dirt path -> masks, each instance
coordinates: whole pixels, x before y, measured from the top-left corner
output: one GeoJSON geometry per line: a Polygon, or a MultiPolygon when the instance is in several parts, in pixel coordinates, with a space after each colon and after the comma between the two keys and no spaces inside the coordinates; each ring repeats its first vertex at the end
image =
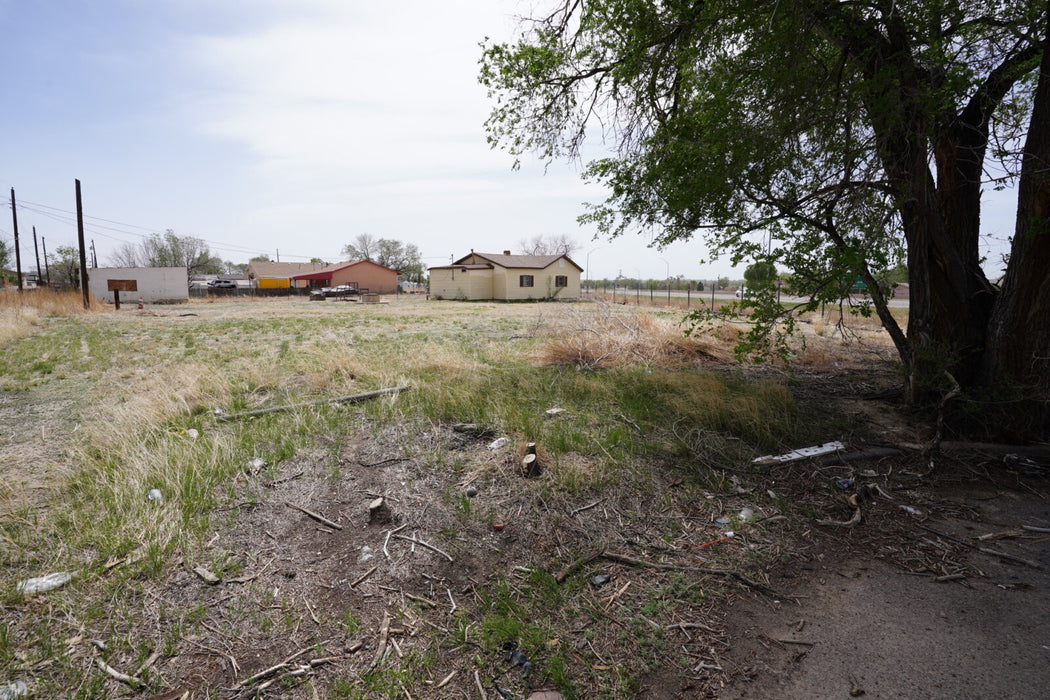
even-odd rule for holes
{"type": "MultiPolygon", "coordinates": [[[[803,568],[795,579],[779,579],[775,584],[797,600],[776,605],[755,597],[733,607],[726,616],[735,638],[731,659],[740,674],[721,698],[994,698],[1045,698],[1050,682],[1050,543],[1046,534],[1027,532],[1020,537],[990,541],[981,545],[1039,563],[1041,570],[966,549],[966,562],[979,574],[939,584],[932,575],[914,576],[876,557],[835,560],[829,553],[818,565],[803,568]]],[[[1050,523],[1045,481],[1037,493],[971,488],[953,494],[950,499],[971,504],[978,510],[978,520],[927,520],[924,526],[966,541],[983,534],[1018,530],[1023,523],[1045,527],[1050,523]]],[[[914,536],[939,544],[946,540],[916,526],[914,536]]]]}

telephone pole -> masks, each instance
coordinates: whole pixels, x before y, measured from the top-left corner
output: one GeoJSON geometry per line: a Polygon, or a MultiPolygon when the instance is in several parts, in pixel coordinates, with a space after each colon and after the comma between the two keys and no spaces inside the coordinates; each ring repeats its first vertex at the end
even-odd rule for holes
{"type": "Polygon", "coordinates": [[[75,187],[77,218],[79,250],[80,254],[80,278],[83,304],[86,311],[90,308],[88,285],[88,277],[86,259],[81,189],[81,184],[79,179],[75,179],[75,187]]]}
{"type": "Polygon", "coordinates": [[[39,287],[43,282],[43,277],[41,274],[39,249],[37,245],[37,235],[35,226],[33,226],[33,238],[37,272],[37,283],[39,287]]]}
{"type": "Polygon", "coordinates": [[[50,282],[49,267],[47,258],[46,245],[46,238],[41,236],[41,242],[44,254],[44,258],[45,272],[47,279],[47,286],[50,287],[50,282]]]}
{"type": "Polygon", "coordinates": [[[23,292],[23,284],[21,264],[20,259],[19,238],[17,218],[15,192],[13,186],[11,189],[11,203],[13,222],[15,255],[16,259],[16,266],[17,284],[19,292],[23,292]]]}
{"type": "Polygon", "coordinates": [[[92,238],[91,243],[91,247],[92,265],[93,269],[98,267],[94,240],[92,238]]]}

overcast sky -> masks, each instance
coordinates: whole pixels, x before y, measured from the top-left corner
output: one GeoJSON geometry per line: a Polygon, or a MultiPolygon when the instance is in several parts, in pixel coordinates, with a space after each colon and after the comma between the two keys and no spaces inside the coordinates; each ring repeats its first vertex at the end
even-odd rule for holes
{"type": "MultiPolygon", "coordinates": [[[[602,201],[603,191],[583,184],[575,165],[527,163],[512,171],[512,157],[489,148],[483,126],[490,104],[476,77],[483,39],[509,40],[528,4],[517,0],[406,0],[393,4],[355,0],[0,0],[0,58],[5,69],[4,108],[0,114],[0,184],[16,190],[24,267],[32,255],[32,225],[50,249],[76,243],[74,179],[81,181],[88,238],[95,241],[100,265],[119,244],[169,229],[204,239],[216,256],[239,263],[262,252],[283,261],[339,260],[341,248],[360,233],[417,244],[429,267],[470,253],[516,251],[520,240],[539,234],[570,234],[581,246],[573,258],[594,277],[743,277],[727,262],[700,264],[709,257],[700,243],[677,244],[662,251],[647,247],[647,239],[593,240],[595,231],[576,224],[584,202],[602,201]]],[[[1013,198],[985,196],[990,232],[1009,235],[1013,198]]],[[[11,240],[10,211],[0,219],[0,235],[11,240]]]]}

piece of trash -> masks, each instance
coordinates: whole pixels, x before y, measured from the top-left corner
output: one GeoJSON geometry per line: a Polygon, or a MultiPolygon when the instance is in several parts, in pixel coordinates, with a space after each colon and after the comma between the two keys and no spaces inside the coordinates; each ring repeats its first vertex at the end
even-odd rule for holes
{"type": "Polygon", "coordinates": [[[268,465],[266,461],[257,457],[250,460],[247,465],[249,470],[253,472],[257,471],[268,465]]]}
{"type": "Polygon", "coordinates": [[[837,479],[834,483],[837,488],[841,490],[845,490],[853,487],[855,483],[853,479],[847,478],[840,478],[842,479],[837,479]]]}
{"type": "Polygon", "coordinates": [[[753,459],[753,464],[760,464],[783,463],[831,453],[844,449],[844,444],[839,441],[833,441],[822,445],[797,449],[790,452],[779,455],[767,455],[753,459]]]}
{"type": "Polygon", "coordinates": [[[373,549],[369,546],[366,545],[362,547],[360,557],[359,555],[358,563],[366,563],[374,557],[374,553],[373,549]]]}
{"type": "Polygon", "coordinates": [[[493,523],[492,525],[493,529],[497,531],[501,531],[505,528],[505,524],[503,523],[493,523]]]}
{"type": "Polygon", "coordinates": [[[0,700],[12,700],[16,698],[26,697],[28,694],[28,686],[22,681],[14,681],[0,686],[0,700]]]}
{"type": "Polygon", "coordinates": [[[864,478],[876,478],[879,474],[875,471],[870,469],[865,469],[857,473],[864,478]]]}
{"type": "Polygon", "coordinates": [[[195,429],[191,428],[185,431],[186,435],[192,440],[198,439],[199,435],[199,431],[195,429]]]}
{"type": "Polygon", "coordinates": [[[219,407],[215,407],[212,412],[213,412],[213,415],[217,416],[221,416],[223,415],[227,412],[225,408],[219,407]]]}
{"type": "Polygon", "coordinates": [[[160,504],[163,502],[163,497],[161,491],[158,489],[151,489],[148,493],[148,500],[155,503],[160,504]]]}
{"type": "Polygon", "coordinates": [[[729,540],[735,537],[735,533],[732,531],[727,531],[724,536],[718,539],[693,547],[693,549],[698,549],[729,540]]]}
{"type": "Polygon", "coordinates": [[[502,448],[506,446],[511,442],[507,437],[502,437],[498,438],[489,444],[488,447],[491,450],[497,450],[502,448]]]}
{"type": "Polygon", "coordinates": [[[566,409],[558,407],[553,407],[545,411],[545,415],[550,416],[555,416],[561,413],[565,412],[566,409]]]}
{"type": "Polygon", "coordinates": [[[108,648],[106,644],[103,640],[95,639],[91,640],[91,644],[97,649],[101,652],[106,652],[108,648]]]}
{"type": "Polygon", "coordinates": [[[193,569],[193,572],[199,576],[202,580],[211,585],[219,583],[220,579],[214,573],[202,566],[198,566],[193,569]]]}
{"type": "Polygon", "coordinates": [[[520,667],[522,676],[526,675],[531,671],[532,666],[526,655],[518,649],[518,643],[513,640],[507,640],[501,647],[505,655],[505,658],[511,662],[512,666],[520,667]]]}
{"type": "Polygon", "coordinates": [[[72,579],[75,574],[72,572],[58,572],[39,577],[29,578],[18,583],[16,588],[18,592],[27,595],[31,595],[56,589],[62,586],[72,579]]]}
{"type": "Polygon", "coordinates": [[[590,577],[591,584],[598,587],[608,584],[611,580],[611,576],[607,574],[601,574],[590,577]]]}
{"type": "Polygon", "coordinates": [[[900,505],[900,508],[912,516],[921,517],[923,516],[923,512],[920,510],[911,506],[905,505],[900,505]]]}
{"type": "Polygon", "coordinates": [[[714,520],[715,524],[726,525],[730,524],[730,518],[722,516],[724,517],[719,517],[714,520]]]}
{"type": "Polygon", "coordinates": [[[754,516],[754,510],[748,507],[743,507],[737,516],[741,522],[747,522],[751,520],[754,516]]]}

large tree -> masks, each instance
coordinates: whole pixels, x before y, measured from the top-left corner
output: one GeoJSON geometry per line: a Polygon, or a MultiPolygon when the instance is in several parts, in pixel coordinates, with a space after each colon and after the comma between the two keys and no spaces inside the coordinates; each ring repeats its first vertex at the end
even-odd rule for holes
{"type": "Polygon", "coordinates": [[[569,256],[579,248],[578,242],[567,233],[544,235],[540,234],[519,241],[518,247],[522,254],[529,255],[564,255],[569,256]]]}
{"type": "Polygon", "coordinates": [[[200,239],[192,236],[177,236],[173,230],[169,229],[163,234],[152,234],[138,244],[126,243],[116,249],[109,259],[111,264],[116,267],[186,267],[188,276],[207,274],[221,274],[225,268],[225,263],[218,257],[212,255],[206,243],[200,239]]]}
{"type": "Polygon", "coordinates": [[[410,281],[421,281],[423,272],[422,258],[418,247],[413,244],[407,244],[397,240],[382,238],[377,239],[369,234],[361,234],[356,236],[353,242],[344,246],[343,253],[350,261],[367,260],[398,271],[410,281]]]}
{"type": "MultiPolygon", "coordinates": [[[[875,309],[894,342],[907,371],[909,396],[920,399],[959,383],[974,396],[993,387],[1009,386],[1045,406],[1050,390],[1050,69],[1047,2],[1030,0],[862,0],[858,3],[827,0],[566,0],[548,16],[527,20],[518,43],[487,46],[480,77],[497,101],[488,124],[491,140],[517,154],[535,150],[546,158],[579,157],[584,139],[602,127],[616,154],[590,163],[586,173],[609,189],[611,197],[584,216],[609,235],[644,230],[660,245],[698,234],[736,262],[765,260],[793,270],[796,289],[809,295],[813,303],[840,298],[859,275],[866,283],[875,309]],[[987,188],[1017,182],[1018,211],[1008,266],[1000,287],[988,279],[981,267],[981,193],[987,188]],[[905,261],[911,293],[908,327],[902,330],[889,311],[876,278],[905,261]]],[[[772,292],[767,295],[767,329],[773,327],[772,292]]]]}

